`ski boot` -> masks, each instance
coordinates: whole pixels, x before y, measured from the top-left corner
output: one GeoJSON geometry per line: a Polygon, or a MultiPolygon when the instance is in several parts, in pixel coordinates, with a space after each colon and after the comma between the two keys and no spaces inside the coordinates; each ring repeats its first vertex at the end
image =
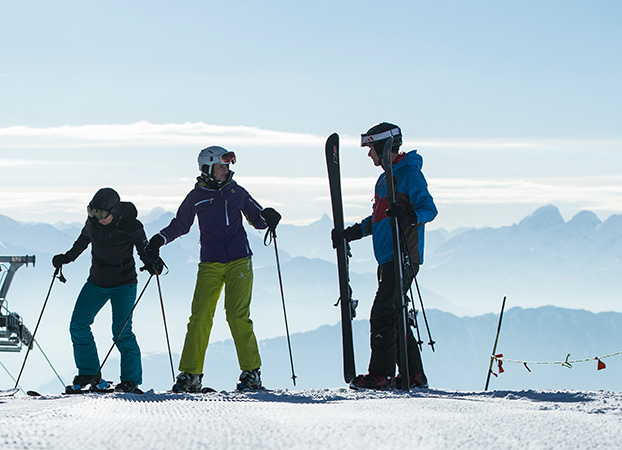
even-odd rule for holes
{"type": "MultiPolygon", "coordinates": [[[[411,388],[428,389],[428,383],[427,378],[423,372],[416,375],[409,375],[409,387],[411,388]]],[[[395,387],[400,388],[401,386],[401,377],[399,374],[395,379],[395,387]]]]}
{"type": "Polygon", "coordinates": [[[111,385],[108,381],[103,380],[100,373],[93,375],[78,375],[74,377],[72,385],[66,386],[65,393],[68,394],[79,394],[89,392],[112,392],[111,385]]]}
{"type": "Polygon", "coordinates": [[[120,383],[115,386],[114,390],[115,392],[119,392],[137,394],[144,394],[144,392],[140,389],[136,383],[129,381],[121,381],[120,383]]]}
{"type": "Polygon", "coordinates": [[[381,390],[392,389],[395,385],[395,380],[392,376],[387,376],[367,374],[368,375],[359,375],[354,378],[350,381],[350,388],[355,390],[362,389],[370,389],[381,390]]]}
{"type": "Polygon", "coordinates": [[[201,392],[203,374],[193,374],[182,372],[177,376],[176,381],[171,390],[178,393],[184,392],[193,393],[201,392]]]}
{"type": "Polygon", "coordinates": [[[242,371],[237,384],[237,390],[263,390],[264,388],[262,385],[260,374],[260,370],[258,367],[257,369],[247,370],[242,371]]]}

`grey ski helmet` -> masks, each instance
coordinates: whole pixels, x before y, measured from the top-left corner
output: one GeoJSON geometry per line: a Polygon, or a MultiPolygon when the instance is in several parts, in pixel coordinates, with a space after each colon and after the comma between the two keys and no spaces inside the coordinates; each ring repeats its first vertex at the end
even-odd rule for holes
{"type": "Polygon", "coordinates": [[[199,170],[204,174],[208,176],[213,174],[213,165],[217,163],[227,165],[236,163],[236,157],[234,152],[231,152],[220,146],[210,146],[200,151],[198,158],[198,162],[199,170]]]}
{"type": "Polygon", "coordinates": [[[386,140],[392,136],[394,139],[392,147],[392,151],[397,151],[402,144],[402,136],[401,129],[396,125],[386,122],[382,122],[372,127],[365,133],[361,135],[361,147],[370,146],[374,145],[377,152],[382,150],[383,147],[386,140]]]}
{"type": "Polygon", "coordinates": [[[111,214],[116,217],[118,216],[120,205],[120,196],[114,189],[106,187],[108,188],[102,188],[96,193],[87,207],[87,212],[89,216],[99,220],[104,219],[111,214]]]}

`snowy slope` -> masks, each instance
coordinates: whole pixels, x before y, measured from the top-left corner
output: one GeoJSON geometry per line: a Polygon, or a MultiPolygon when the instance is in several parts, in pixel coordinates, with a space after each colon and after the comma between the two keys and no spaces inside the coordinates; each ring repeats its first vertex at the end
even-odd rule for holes
{"type": "Polygon", "coordinates": [[[619,448],[622,443],[622,394],[606,392],[551,391],[513,391],[467,392],[434,390],[409,392],[357,392],[342,388],[291,392],[281,391],[258,393],[223,392],[212,394],[186,394],[148,393],[142,396],[126,394],[0,398],[0,444],[2,449],[194,449],[199,448],[238,449],[372,449],[403,448],[432,449],[619,448]]]}

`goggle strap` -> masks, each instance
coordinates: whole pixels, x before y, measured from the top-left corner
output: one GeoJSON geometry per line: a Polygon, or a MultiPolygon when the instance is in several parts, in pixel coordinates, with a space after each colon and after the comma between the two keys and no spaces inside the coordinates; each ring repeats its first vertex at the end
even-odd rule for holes
{"type": "Polygon", "coordinates": [[[390,130],[380,133],[372,135],[364,135],[366,134],[361,135],[361,146],[365,146],[371,143],[385,139],[386,139],[392,136],[398,136],[401,134],[399,128],[395,128],[390,130]]]}

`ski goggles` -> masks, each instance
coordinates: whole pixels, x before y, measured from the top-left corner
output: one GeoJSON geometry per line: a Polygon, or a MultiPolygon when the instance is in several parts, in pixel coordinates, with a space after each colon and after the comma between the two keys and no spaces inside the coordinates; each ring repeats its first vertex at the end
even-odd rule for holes
{"type": "Polygon", "coordinates": [[[234,152],[228,152],[221,155],[220,156],[220,163],[223,164],[235,164],[236,160],[236,156],[234,152]]]}
{"type": "Polygon", "coordinates": [[[390,130],[380,133],[372,135],[368,135],[364,134],[361,135],[361,147],[367,146],[371,146],[375,142],[387,139],[392,136],[398,136],[401,134],[399,128],[395,128],[390,130]]]}
{"type": "Polygon", "coordinates": [[[110,211],[99,209],[92,208],[89,206],[87,206],[87,210],[88,216],[100,220],[107,218],[111,213],[110,211]]]}

